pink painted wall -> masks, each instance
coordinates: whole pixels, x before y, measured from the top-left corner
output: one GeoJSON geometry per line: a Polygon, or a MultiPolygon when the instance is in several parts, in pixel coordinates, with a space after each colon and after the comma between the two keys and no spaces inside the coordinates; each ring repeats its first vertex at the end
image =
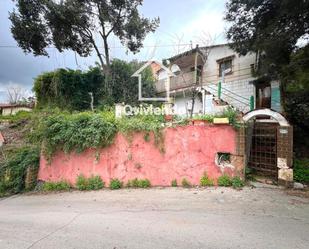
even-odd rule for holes
{"type": "MultiPolygon", "coordinates": [[[[82,174],[88,177],[92,175],[100,175],[107,185],[111,178],[118,178],[126,183],[128,180],[136,178],[148,178],[153,186],[170,186],[172,180],[177,179],[179,185],[183,178],[187,178],[192,184],[199,184],[200,178],[205,170],[210,178],[217,179],[223,172],[215,163],[215,157],[217,152],[224,152],[235,153],[236,145],[236,132],[230,125],[215,125],[197,126],[189,125],[189,126],[173,128],[166,128],[164,132],[164,143],[165,153],[161,153],[158,148],[154,145],[154,139],[152,135],[149,142],[144,141],[144,133],[138,133],[134,135],[133,139],[130,143],[126,137],[121,134],[117,135],[114,142],[110,147],[102,149],[100,152],[99,160],[96,161],[95,150],[90,149],[80,154],[72,153],[67,155],[62,152],[57,153],[49,165],[43,156],[41,159],[38,180],[49,181],[53,181],[66,180],[74,184],[78,175],[82,174]]],[[[234,169],[227,168],[225,174],[235,175],[234,169]]]]}

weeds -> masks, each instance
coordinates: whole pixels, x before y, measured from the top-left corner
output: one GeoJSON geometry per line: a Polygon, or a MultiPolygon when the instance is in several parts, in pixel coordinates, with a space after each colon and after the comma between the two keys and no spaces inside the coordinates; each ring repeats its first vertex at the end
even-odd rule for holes
{"type": "Polygon", "coordinates": [[[58,182],[45,182],[43,185],[43,191],[66,191],[70,190],[71,187],[69,183],[65,181],[60,181],[58,182]]]}
{"type": "Polygon", "coordinates": [[[112,180],[111,178],[110,185],[109,187],[111,187],[109,188],[113,190],[122,188],[123,184],[119,179],[115,178],[113,178],[112,180]]]}

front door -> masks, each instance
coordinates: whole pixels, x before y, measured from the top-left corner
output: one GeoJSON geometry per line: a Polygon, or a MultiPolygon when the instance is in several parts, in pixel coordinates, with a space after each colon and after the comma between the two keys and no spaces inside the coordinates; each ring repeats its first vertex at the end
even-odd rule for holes
{"type": "Polygon", "coordinates": [[[256,85],[256,107],[257,109],[266,108],[271,108],[271,87],[269,83],[267,84],[260,84],[256,85]]]}

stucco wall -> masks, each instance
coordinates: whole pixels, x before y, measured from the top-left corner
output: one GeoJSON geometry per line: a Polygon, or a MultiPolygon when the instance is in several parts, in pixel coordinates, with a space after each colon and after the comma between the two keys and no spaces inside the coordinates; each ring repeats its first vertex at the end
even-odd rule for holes
{"type": "Polygon", "coordinates": [[[153,136],[147,143],[144,138],[144,134],[140,133],[135,134],[131,143],[122,134],[118,134],[113,145],[100,151],[99,160],[96,159],[94,150],[89,150],[80,154],[73,153],[66,155],[62,152],[57,153],[49,165],[43,156],[41,159],[38,180],[49,181],[58,181],[64,179],[74,184],[78,175],[82,173],[86,176],[100,175],[107,184],[111,178],[118,178],[125,182],[131,179],[138,178],[148,178],[153,186],[170,186],[172,180],[177,178],[179,185],[184,177],[194,184],[199,184],[199,180],[205,170],[210,177],[216,179],[224,172],[231,175],[236,174],[242,170],[237,167],[237,171],[233,166],[228,167],[224,167],[216,165],[215,160],[217,152],[224,152],[235,153],[236,149],[236,132],[230,125],[216,125],[196,126],[190,125],[185,127],[169,128],[165,129],[164,134],[164,145],[165,153],[160,152],[154,144],[153,136]]]}
{"type": "Polygon", "coordinates": [[[20,111],[32,111],[32,109],[27,107],[11,107],[9,108],[3,108],[2,111],[2,115],[5,116],[10,115],[14,115],[20,111]]]}

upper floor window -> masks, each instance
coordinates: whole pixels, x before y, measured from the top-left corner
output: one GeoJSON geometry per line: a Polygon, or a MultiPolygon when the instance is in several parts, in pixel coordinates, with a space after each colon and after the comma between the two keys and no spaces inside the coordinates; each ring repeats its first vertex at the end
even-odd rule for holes
{"type": "Polygon", "coordinates": [[[217,61],[219,65],[219,76],[221,77],[223,73],[223,71],[225,71],[225,75],[227,75],[232,74],[233,70],[232,72],[233,66],[233,57],[228,57],[217,61]]]}

